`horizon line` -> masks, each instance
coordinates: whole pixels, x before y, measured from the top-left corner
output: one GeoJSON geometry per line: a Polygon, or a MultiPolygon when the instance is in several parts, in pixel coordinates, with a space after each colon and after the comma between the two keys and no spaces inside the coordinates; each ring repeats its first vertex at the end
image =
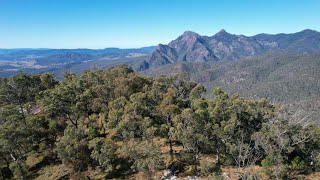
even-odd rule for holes
{"type": "MultiPolygon", "coordinates": [[[[1,50],[55,50],[53,49],[60,50],[73,50],[80,49],[95,50],[114,49],[139,49],[144,48],[155,47],[159,45],[160,44],[168,44],[171,40],[169,42],[165,43],[158,43],[153,45],[149,45],[135,46],[137,47],[131,46],[125,46],[121,47],[121,46],[100,47],[96,48],[84,47],[41,47],[0,47],[1,50]]],[[[229,34],[242,36],[251,37],[262,34],[271,35],[286,34],[288,35],[297,33],[305,31],[312,31],[319,32],[319,31],[314,29],[308,28],[303,29],[298,31],[292,32],[280,33],[282,32],[276,33],[265,33],[263,32],[252,35],[245,35],[242,33],[239,34],[231,33],[225,29],[223,28],[216,33],[210,36],[213,36],[218,33],[222,31],[224,31],[228,33],[229,34]]],[[[186,30],[176,37],[178,37],[182,35],[186,32],[193,32],[198,34],[201,36],[209,36],[200,34],[195,31],[191,30],[186,30]]]]}

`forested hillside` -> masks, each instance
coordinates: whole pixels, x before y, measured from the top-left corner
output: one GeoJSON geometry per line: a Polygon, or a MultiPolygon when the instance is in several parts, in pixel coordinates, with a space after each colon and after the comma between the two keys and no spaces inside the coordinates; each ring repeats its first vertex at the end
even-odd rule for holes
{"type": "MultiPolygon", "coordinates": [[[[183,74],[187,80],[200,83],[208,89],[212,89],[216,87],[220,87],[230,94],[238,93],[243,97],[256,99],[265,98],[273,102],[286,104],[296,112],[300,112],[311,120],[320,122],[318,118],[320,114],[318,110],[320,106],[320,56],[317,54],[296,54],[280,51],[267,53],[263,55],[245,58],[232,62],[200,63],[178,63],[150,69],[141,73],[155,77],[164,74],[183,74]]],[[[208,91],[206,97],[211,98],[211,93],[208,91]]]]}
{"type": "Polygon", "coordinates": [[[175,176],[181,178],[195,176],[200,178],[215,179],[229,178],[234,179],[290,179],[294,178],[311,179],[320,179],[320,128],[301,119],[299,121],[279,105],[271,103],[264,99],[257,100],[245,99],[236,94],[228,94],[219,88],[209,89],[199,84],[185,80],[182,75],[160,76],[155,78],[139,75],[126,66],[118,66],[107,70],[86,71],[79,76],[72,74],[66,74],[64,80],[59,82],[50,74],[27,75],[21,74],[6,78],[0,78],[0,162],[2,179],[163,179],[175,176]],[[213,94],[211,99],[204,98],[207,93],[213,94]]]}

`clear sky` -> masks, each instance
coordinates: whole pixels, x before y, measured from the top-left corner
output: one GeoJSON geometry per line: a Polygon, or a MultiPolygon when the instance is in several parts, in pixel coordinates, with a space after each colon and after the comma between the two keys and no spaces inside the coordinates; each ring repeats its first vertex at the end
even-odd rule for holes
{"type": "Polygon", "coordinates": [[[123,48],[149,46],[161,43],[167,43],[187,30],[194,31],[202,35],[212,35],[222,29],[234,34],[252,35],[263,32],[268,33],[290,33],[300,31],[307,28],[320,31],[320,0],[70,0],[69,0],[0,0],[0,48],[94,48],[117,47],[123,48]]]}

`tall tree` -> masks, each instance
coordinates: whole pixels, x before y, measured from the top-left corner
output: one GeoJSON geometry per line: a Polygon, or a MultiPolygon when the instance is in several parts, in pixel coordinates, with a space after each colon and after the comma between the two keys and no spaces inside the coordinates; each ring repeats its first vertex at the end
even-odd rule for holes
{"type": "Polygon", "coordinates": [[[177,115],[174,120],[174,126],[175,128],[171,132],[183,145],[184,148],[187,153],[191,153],[193,158],[193,164],[194,170],[197,175],[198,171],[198,165],[200,156],[204,149],[208,146],[209,142],[203,130],[205,125],[207,124],[205,119],[204,119],[192,109],[189,108],[182,111],[181,114],[177,115]]]}

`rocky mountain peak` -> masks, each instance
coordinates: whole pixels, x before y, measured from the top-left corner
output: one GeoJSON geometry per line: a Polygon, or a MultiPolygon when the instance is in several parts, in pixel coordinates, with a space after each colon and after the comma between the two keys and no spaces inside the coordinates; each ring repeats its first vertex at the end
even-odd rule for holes
{"type": "Polygon", "coordinates": [[[222,29],[217,33],[216,32],[215,36],[221,36],[228,35],[232,35],[225,30],[226,29],[222,29]]]}
{"type": "Polygon", "coordinates": [[[192,31],[186,31],[180,36],[187,37],[199,37],[200,35],[192,31]]]}
{"type": "Polygon", "coordinates": [[[228,33],[225,29],[221,29],[217,34],[223,34],[228,33]]]}
{"type": "Polygon", "coordinates": [[[218,38],[231,38],[235,36],[236,35],[233,35],[229,33],[224,29],[221,30],[213,36],[211,37],[218,38]]]}
{"type": "Polygon", "coordinates": [[[178,51],[182,50],[184,51],[188,49],[193,46],[194,46],[194,44],[198,42],[201,37],[200,35],[194,32],[190,31],[186,31],[176,39],[172,41],[168,44],[170,47],[174,48],[178,51]]]}

